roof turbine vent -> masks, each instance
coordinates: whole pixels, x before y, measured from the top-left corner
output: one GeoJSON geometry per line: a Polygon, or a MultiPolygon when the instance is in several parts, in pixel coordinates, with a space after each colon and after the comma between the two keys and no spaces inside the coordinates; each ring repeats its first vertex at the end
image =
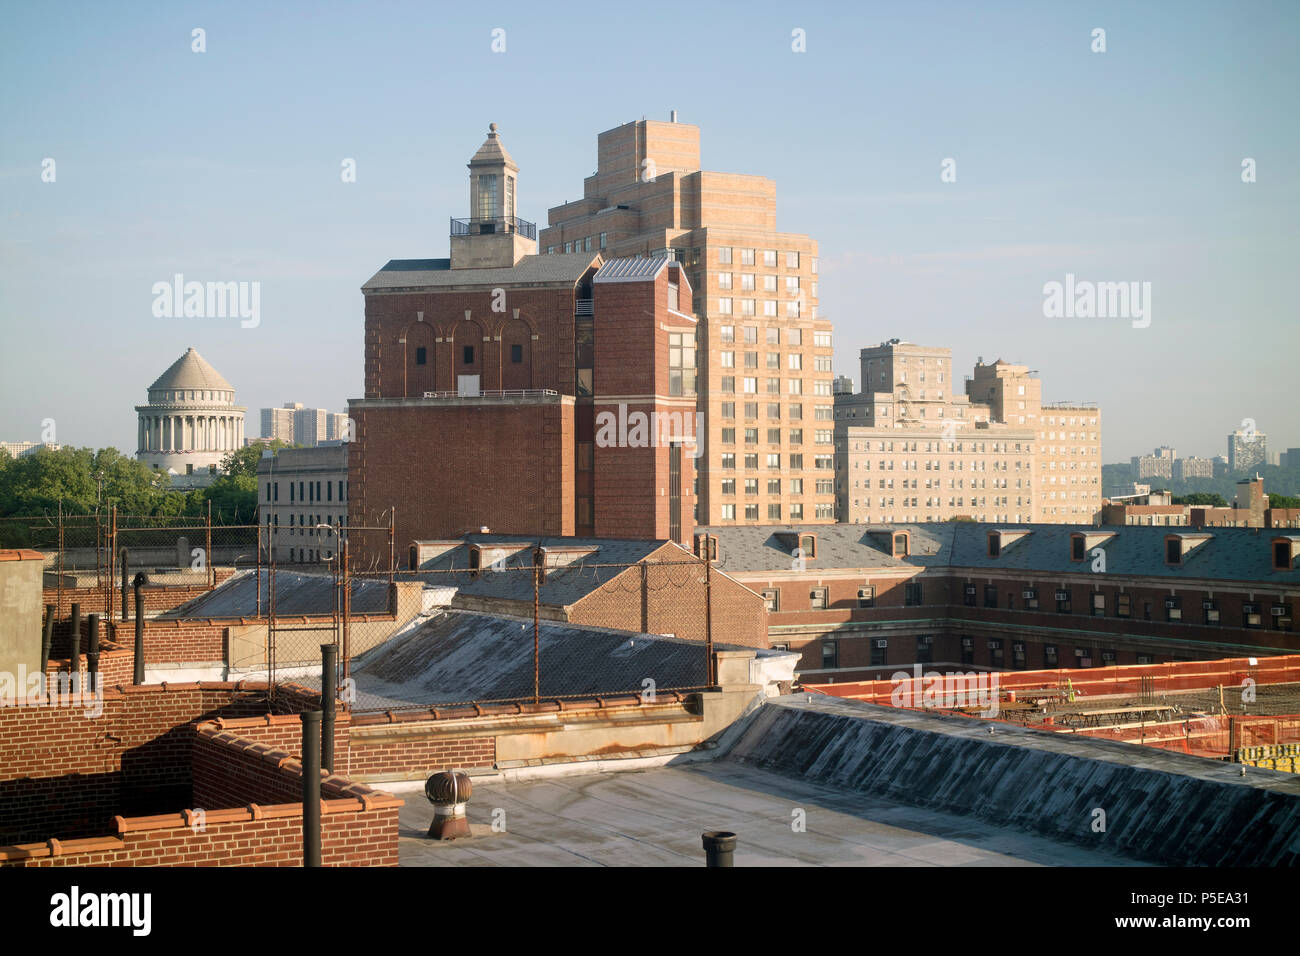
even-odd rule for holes
{"type": "Polygon", "coordinates": [[[473,792],[470,777],[464,771],[443,771],[432,774],[425,783],[425,795],[434,808],[434,817],[427,834],[431,839],[447,840],[472,836],[466,813],[467,802],[473,792]]]}

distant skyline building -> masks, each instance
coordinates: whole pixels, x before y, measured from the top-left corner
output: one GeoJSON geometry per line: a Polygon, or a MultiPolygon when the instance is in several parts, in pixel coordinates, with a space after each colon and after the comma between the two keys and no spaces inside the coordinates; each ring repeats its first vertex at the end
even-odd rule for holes
{"type": "Polygon", "coordinates": [[[246,407],[234,405],[234,388],[192,346],[148,387],[148,403],[135,408],[138,418],[137,459],[154,468],[167,472],[178,486],[192,487],[210,484],[217,474],[222,459],[231,452],[244,446],[244,419],[246,407]]]}
{"type": "Polygon", "coordinates": [[[15,459],[33,454],[40,449],[44,448],[53,451],[57,451],[62,447],[59,443],[47,442],[21,442],[0,442],[0,449],[8,453],[10,457],[15,459]]]}
{"type": "Polygon", "coordinates": [[[279,440],[307,447],[316,447],[323,442],[343,440],[347,432],[347,415],[343,413],[334,413],[321,408],[306,408],[302,402],[286,403],[280,408],[262,408],[260,412],[262,438],[269,440],[279,440]]]}
{"type": "Polygon", "coordinates": [[[1231,473],[1242,472],[1261,467],[1267,464],[1267,436],[1262,431],[1249,432],[1238,429],[1228,434],[1228,468],[1231,473]]]}
{"type": "Polygon", "coordinates": [[[1159,446],[1151,455],[1133,456],[1131,460],[1135,480],[1142,480],[1148,478],[1159,478],[1172,479],[1174,475],[1174,468],[1177,457],[1176,449],[1166,446],[1159,446]]]}
{"type": "Polygon", "coordinates": [[[1195,457],[1178,458],[1174,462],[1173,477],[1179,480],[1186,480],[1194,478],[1212,478],[1214,474],[1214,463],[1213,459],[1195,457]]]}
{"type": "Polygon", "coordinates": [[[960,517],[989,522],[1087,523],[1099,516],[1101,504],[1101,450],[1100,409],[1093,404],[1041,403],[1041,383],[1028,368],[999,360],[988,366],[979,360],[961,395],[954,390],[950,348],[922,346],[893,339],[860,351],[862,392],[835,396],[835,479],[839,521],[865,524],[942,521],[960,517]]]}
{"type": "Polygon", "coordinates": [[[281,449],[277,454],[264,453],[258,464],[258,521],[266,530],[266,541],[275,560],[296,563],[325,561],[333,557],[338,545],[338,533],[318,527],[323,524],[332,526],[347,525],[348,473],[348,447],[344,444],[311,448],[281,449]]]}

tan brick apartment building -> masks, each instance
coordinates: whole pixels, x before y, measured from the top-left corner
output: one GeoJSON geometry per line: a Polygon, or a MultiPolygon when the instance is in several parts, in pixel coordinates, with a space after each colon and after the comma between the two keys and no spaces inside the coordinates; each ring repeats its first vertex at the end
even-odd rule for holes
{"type": "Polygon", "coordinates": [[[990,365],[979,362],[959,393],[954,386],[950,348],[920,346],[894,339],[860,351],[862,391],[835,396],[836,488],[838,518],[852,524],[942,521],[961,517],[983,522],[1091,522],[1099,515],[1101,504],[1100,410],[1090,405],[1042,405],[1041,382],[1024,367],[998,361],[990,365]]]}
{"type": "Polygon", "coordinates": [[[390,260],[365,286],[365,395],[349,403],[356,430],[349,458],[349,516],[353,524],[386,522],[385,513],[394,508],[397,542],[459,534],[484,527],[507,533],[689,540],[694,510],[694,374],[695,317],[691,313],[691,286],[680,263],[661,258],[645,261],[606,259],[597,251],[538,256],[535,225],[516,216],[518,168],[499,140],[494,127],[470,163],[470,218],[451,220],[449,259],[390,260]],[[613,416],[612,440],[601,442],[601,421],[613,416]]]}
{"type": "Polygon", "coordinates": [[[998,669],[1085,667],[1295,653],[1299,648],[1293,614],[1300,597],[1300,533],[1261,533],[1240,527],[1190,530],[1150,527],[1072,528],[1049,524],[991,527],[965,522],[932,524],[697,528],[697,551],[708,538],[719,568],[766,599],[771,647],[801,652],[800,674],[811,683],[883,677],[918,662],[998,669]]]}
{"type": "Polygon", "coordinates": [[[539,242],[544,254],[558,256],[598,252],[610,256],[669,256],[684,264],[694,294],[694,313],[700,320],[696,345],[698,398],[705,425],[704,451],[697,463],[699,524],[753,524],[777,521],[826,522],[834,521],[832,356],[831,323],[818,315],[818,244],[806,235],[776,231],[774,182],[761,176],[711,172],[700,169],[699,126],[670,122],[636,121],[598,134],[598,171],[584,180],[584,198],[551,209],[539,242]]]}

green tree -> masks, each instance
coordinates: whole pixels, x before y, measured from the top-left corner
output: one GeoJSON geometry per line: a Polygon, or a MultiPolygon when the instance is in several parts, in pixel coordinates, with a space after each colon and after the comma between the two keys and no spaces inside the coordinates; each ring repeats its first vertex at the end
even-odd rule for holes
{"type": "Polygon", "coordinates": [[[1197,492],[1184,495],[1176,495],[1171,498],[1173,504],[1197,506],[1227,507],[1227,502],[1219,493],[1197,492]]]}
{"type": "Polygon", "coordinates": [[[1268,493],[1268,506],[1274,508],[1285,508],[1300,509],[1300,496],[1291,496],[1268,493]]]}

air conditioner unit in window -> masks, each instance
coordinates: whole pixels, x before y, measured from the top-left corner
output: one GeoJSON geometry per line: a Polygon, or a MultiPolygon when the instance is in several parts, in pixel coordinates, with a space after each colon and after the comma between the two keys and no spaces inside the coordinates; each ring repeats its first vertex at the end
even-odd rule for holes
{"type": "Polygon", "coordinates": [[[1251,603],[1243,603],[1242,608],[1243,614],[1255,614],[1259,613],[1259,608],[1257,604],[1251,603]]]}
{"type": "Polygon", "coordinates": [[[1076,657],[1083,658],[1087,652],[1083,649],[1076,648],[1074,653],[1076,657]]]}
{"type": "Polygon", "coordinates": [[[963,637],[961,640],[962,647],[965,649],[969,649],[973,648],[973,639],[968,637],[963,637]]]}
{"type": "Polygon", "coordinates": [[[1202,605],[1202,610],[1216,610],[1216,602],[1209,600],[1203,600],[1202,605]]]}
{"type": "Polygon", "coordinates": [[[888,644],[887,639],[876,639],[874,642],[874,648],[880,649],[887,648],[888,644]]]}
{"type": "Polygon", "coordinates": [[[1070,592],[1068,591],[1059,590],[1055,592],[1055,600],[1062,601],[1070,600],[1070,592]]]}
{"type": "Polygon", "coordinates": [[[1177,609],[1179,605],[1178,601],[1174,599],[1167,599],[1163,602],[1166,609],[1177,609]]]}
{"type": "Polygon", "coordinates": [[[1286,613],[1286,607],[1278,607],[1276,606],[1271,608],[1271,615],[1275,617],[1283,617],[1286,613]]]}
{"type": "Polygon", "coordinates": [[[1036,592],[1033,590],[1024,590],[1022,593],[1022,598],[1027,599],[1032,599],[1036,597],[1036,592]]]}
{"type": "Polygon", "coordinates": [[[1022,652],[1025,650],[1025,644],[1020,642],[1013,643],[1013,648],[1015,651],[1022,652]]]}
{"type": "Polygon", "coordinates": [[[1001,649],[1001,641],[991,640],[988,643],[988,648],[991,650],[996,650],[1001,649]]]}

